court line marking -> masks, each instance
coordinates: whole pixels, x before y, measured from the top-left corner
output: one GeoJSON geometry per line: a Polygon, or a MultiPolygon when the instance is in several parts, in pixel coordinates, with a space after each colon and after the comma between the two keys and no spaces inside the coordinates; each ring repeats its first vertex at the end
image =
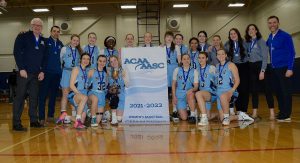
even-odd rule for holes
{"type": "Polygon", "coordinates": [[[224,153],[243,152],[251,152],[270,151],[285,151],[296,150],[300,150],[300,147],[295,147],[297,148],[274,148],[254,149],[247,149],[227,150],[223,150],[217,151],[219,150],[205,151],[197,151],[177,152],[164,152],[136,153],[101,153],[71,153],[61,154],[57,153],[41,154],[28,154],[24,153],[18,154],[0,154],[0,158],[2,156],[123,156],[142,155],[172,155],[191,154],[195,154],[204,153],[202,154],[209,153],[224,153]]]}
{"type": "Polygon", "coordinates": [[[46,133],[55,129],[56,127],[49,129],[43,132],[28,138],[21,141],[10,146],[4,148],[0,150],[0,156],[1,154],[1,153],[5,151],[13,148],[19,145],[28,141],[37,137],[46,133]]]}

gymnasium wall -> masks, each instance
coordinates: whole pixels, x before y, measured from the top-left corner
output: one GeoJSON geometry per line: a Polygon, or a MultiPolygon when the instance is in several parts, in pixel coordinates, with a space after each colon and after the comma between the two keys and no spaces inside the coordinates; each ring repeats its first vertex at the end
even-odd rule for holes
{"type": "MultiPolygon", "coordinates": [[[[161,25],[160,29],[162,38],[165,31],[168,30],[166,25],[167,19],[171,17],[178,18],[180,22],[180,26],[177,32],[182,33],[185,37],[185,43],[187,44],[189,38],[196,35],[201,30],[206,30],[209,37],[215,34],[221,35],[224,44],[227,40],[229,28],[237,27],[244,36],[246,26],[250,23],[256,23],[260,29],[265,39],[269,33],[266,22],[267,17],[271,15],[276,15],[280,17],[281,27],[292,34],[298,56],[300,55],[300,47],[298,46],[300,42],[300,23],[297,19],[300,11],[300,0],[278,0],[276,1],[270,0],[256,7],[250,11],[243,11],[239,12],[236,10],[228,11],[201,11],[173,10],[163,10],[161,13],[161,25]]],[[[124,43],[124,38],[127,33],[133,33],[137,38],[136,13],[119,13],[114,15],[113,14],[107,15],[108,14],[66,16],[43,16],[44,26],[43,32],[44,36],[48,37],[50,28],[53,24],[57,24],[68,19],[72,27],[70,31],[61,35],[61,40],[66,44],[70,38],[70,34],[74,33],[81,34],[81,44],[83,45],[87,44],[87,33],[94,31],[98,36],[98,44],[102,49],[104,38],[109,35],[116,36],[117,40],[117,48],[121,47],[124,43]]],[[[1,31],[0,40],[0,72],[9,72],[16,66],[12,54],[14,41],[19,31],[28,30],[30,21],[33,17],[21,17],[5,18],[3,14],[0,17],[0,27],[1,31]]]]}

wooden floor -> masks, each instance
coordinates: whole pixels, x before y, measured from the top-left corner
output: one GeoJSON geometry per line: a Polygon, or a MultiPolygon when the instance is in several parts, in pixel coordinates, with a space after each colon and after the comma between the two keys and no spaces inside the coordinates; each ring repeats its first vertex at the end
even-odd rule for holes
{"type": "MultiPolygon", "coordinates": [[[[280,123],[268,120],[268,111],[263,97],[261,103],[259,113],[262,118],[261,120],[250,125],[240,122],[232,122],[229,127],[224,127],[218,122],[213,122],[206,128],[200,128],[195,125],[190,125],[185,122],[181,122],[177,124],[163,125],[120,125],[117,127],[113,127],[108,124],[103,125],[96,129],[89,128],[84,131],[79,131],[67,126],[56,126],[52,124],[48,127],[41,129],[30,129],[26,133],[15,132],[11,131],[12,105],[7,103],[0,103],[0,158],[1,162],[64,162],[68,163],[75,162],[142,162],[161,163],[174,162],[208,162],[237,163],[250,162],[254,163],[267,162],[292,163],[290,162],[300,163],[300,96],[293,96],[293,114],[291,123],[280,123]]],[[[29,125],[27,110],[25,108],[22,119],[25,126],[29,125]]]]}

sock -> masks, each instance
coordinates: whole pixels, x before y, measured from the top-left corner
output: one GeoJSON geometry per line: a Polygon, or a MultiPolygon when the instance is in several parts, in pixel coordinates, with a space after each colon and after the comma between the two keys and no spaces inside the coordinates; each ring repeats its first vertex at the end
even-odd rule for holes
{"type": "Polygon", "coordinates": [[[234,108],[230,108],[230,114],[234,114],[234,108]]]}
{"type": "Polygon", "coordinates": [[[176,112],[177,110],[176,105],[173,105],[173,112],[176,112]]]}
{"type": "Polygon", "coordinates": [[[201,114],[201,118],[207,118],[207,114],[201,114]]]}
{"type": "Polygon", "coordinates": [[[76,110],[74,110],[76,109],[72,110],[72,115],[73,117],[76,116],[76,110]]]}
{"type": "Polygon", "coordinates": [[[81,115],[76,115],[76,120],[81,120],[81,115]]]}
{"type": "Polygon", "coordinates": [[[194,117],[196,116],[196,112],[195,111],[191,111],[191,115],[189,116],[194,117]]]}
{"type": "Polygon", "coordinates": [[[96,118],[96,114],[95,116],[92,116],[92,118],[96,118]]]}
{"type": "Polygon", "coordinates": [[[122,116],[117,116],[117,120],[120,121],[122,121],[122,116]]]}

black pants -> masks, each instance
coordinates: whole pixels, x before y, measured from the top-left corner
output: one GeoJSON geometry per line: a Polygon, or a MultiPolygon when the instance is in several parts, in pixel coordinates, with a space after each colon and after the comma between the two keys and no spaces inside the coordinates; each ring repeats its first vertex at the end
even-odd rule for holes
{"type": "Polygon", "coordinates": [[[38,74],[32,74],[28,73],[28,77],[26,78],[21,77],[18,73],[17,80],[17,85],[16,96],[13,105],[13,126],[21,124],[21,117],[24,107],[24,102],[27,91],[29,92],[29,110],[30,122],[34,122],[38,121],[37,111],[38,95],[39,82],[38,79],[38,74]]]}
{"type": "Polygon", "coordinates": [[[267,102],[269,108],[274,108],[274,101],[272,93],[271,84],[269,84],[271,79],[271,69],[270,67],[266,69],[265,74],[265,79],[263,80],[259,80],[259,75],[261,71],[261,67],[262,63],[260,60],[259,62],[249,63],[250,81],[250,90],[252,97],[252,104],[253,108],[258,108],[259,100],[258,95],[260,88],[263,88],[266,98],[267,102]]]}
{"type": "Polygon", "coordinates": [[[238,86],[237,90],[239,94],[238,98],[235,104],[237,112],[238,111],[247,112],[249,100],[249,64],[247,61],[246,63],[236,64],[237,67],[239,72],[240,82],[239,86],[238,86]]]}
{"type": "Polygon", "coordinates": [[[278,118],[284,118],[282,119],[288,118],[290,117],[292,110],[292,79],[290,78],[285,77],[285,74],[287,70],[286,66],[285,68],[274,68],[273,71],[275,90],[278,103],[279,111],[278,118]]]}

